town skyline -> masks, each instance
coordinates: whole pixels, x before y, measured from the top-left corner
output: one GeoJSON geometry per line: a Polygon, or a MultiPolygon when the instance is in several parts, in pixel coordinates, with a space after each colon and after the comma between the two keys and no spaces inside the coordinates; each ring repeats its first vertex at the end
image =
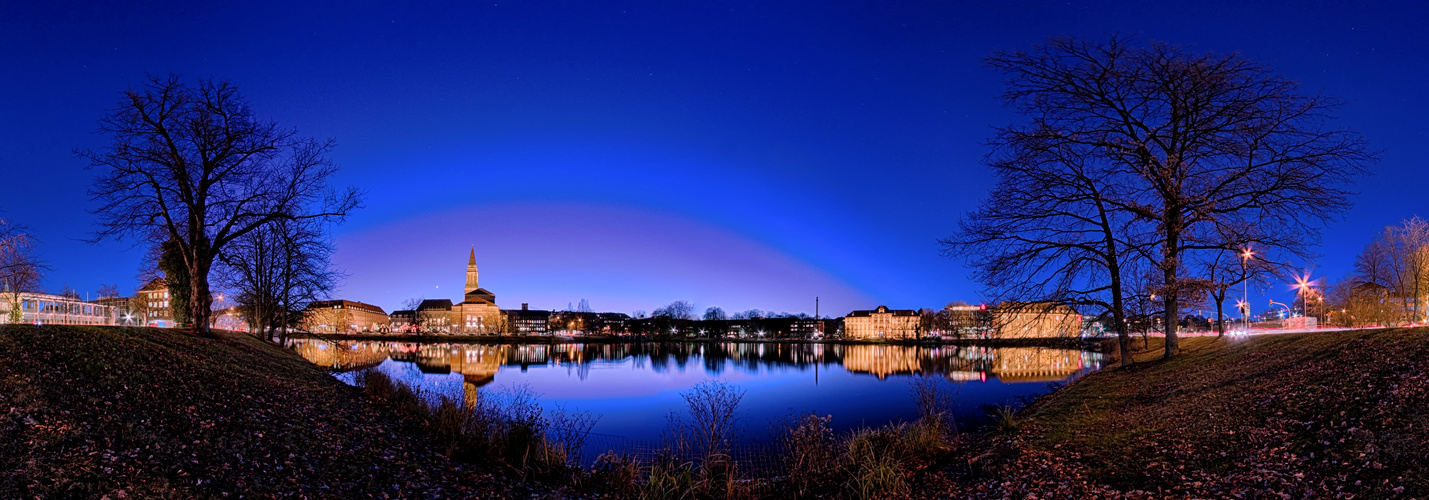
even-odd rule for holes
{"type": "MultiPolygon", "coordinates": [[[[940,257],[934,239],[945,236],[992,184],[981,159],[992,127],[1014,121],[997,98],[1000,80],[980,62],[995,49],[1021,50],[1059,32],[1093,38],[1112,32],[1264,61],[1308,91],[1343,98],[1339,123],[1362,132],[1384,154],[1375,175],[1360,181],[1358,204],[1324,233],[1320,259],[1306,265],[1315,279],[1347,276],[1356,255],[1382,228],[1425,213],[1415,188],[1424,178],[1411,155],[1424,134],[1412,125],[1427,99],[1410,88],[1429,64],[1405,12],[1392,6],[1315,6],[1290,12],[1265,4],[1153,10],[1113,2],[1064,5],[948,7],[945,11],[760,7],[758,12],[684,11],[653,6],[556,8],[502,5],[449,11],[327,10],[300,5],[286,16],[271,16],[273,5],[239,13],[220,8],[97,7],[70,14],[53,5],[6,6],[0,42],[12,49],[8,66],[31,77],[2,83],[10,119],[0,125],[0,161],[26,188],[7,192],[0,217],[27,225],[37,240],[36,254],[50,265],[43,288],[93,292],[102,284],[137,285],[145,245],[135,242],[81,243],[93,234],[86,189],[94,173],[72,150],[104,146],[95,124],[123,90],[142,86],[146,73],[229,79],[242,88],[258,115],[313,137],[337,139],[335,186],[357,186],[368,193],[368,206],[334,229],[334,264],[348,275],[333,295],[394,308],[409,297],[453,298],[462,284],[450,263],[472,246],[507,309],[522,302],[552,310],[587,298],[598,311],[648,311],[679,299],[732,311],[752,309],[812,314],[815,296],[827,316],[884,305],[895,308],[935,307],[981,296],[961,262],[940,257]],[[132,33],[111,20],[151,15],[158,32],[219,32],[191,47],[173,48],[169,36],[132,33]],[[671,39],[663,26],[687,27],[691,33],[671,39]],[[323,33],[365,43],[334,45],[323,33]],[[251,33],[279,33],[260,43],[251,33]],[[293,29],[315,18],[314,31],[293,29]]],[[[1251,291],[1252,296],[1290,302],[1289,286],[1251,291]]]]}

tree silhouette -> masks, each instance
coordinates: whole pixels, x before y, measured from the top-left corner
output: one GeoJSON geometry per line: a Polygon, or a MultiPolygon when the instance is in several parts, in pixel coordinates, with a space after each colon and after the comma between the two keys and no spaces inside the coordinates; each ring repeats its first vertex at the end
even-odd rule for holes
{"type": "Polygon", "coordinates": [[[295,132],[256,118],[234,84],[224,81],[203,80],[193,87],[172,76],[151,78],[143,89],[125,91],[118,106],[104,116],[100,130],[111,136],[111,145],[103,151],[78,151],[100,172],[89,192],[99,205],[95,240],[138,236],[157,244],[170,239],[176,244],[188,282],[189,316],[195,332],[208,336],[211,301],[209,273],[232,242],[275,220],[339,220],[359,205],[360,195],[353,189],[339,194],[328,189],[326,183],[337,168],[326,158],[334,143],[298,137],[295,132]]]}
{"type": "Polygon", "coordinates": [[[25,227],[0,219],[0,290],[9,304],[9,322],[20,322],[23,318],[21,293],[38,292],[44,266],[34,255],[34,240],[25,227]]]}
{"type": "MultiPolygon", "coordinates": [[[[1357,132],[1332,127],[1329,113],[1339,102],[1321,95],[1302,95],[1295,83],[1237,55],[1197,54],[1159,42],[1137,48],[1114,36],[1102,44],[1055,37],[1029,51],[997,52],[986,61],[1006,75],[1005,100],[1029,122],[1001,129],[994,144],[1011,149],[998,156],[1049,164],[1051,172],[1078,170],[1091,172],[1107,211],[1120,225],[1116,239],[1131,242],[1153,262],[1161,277],[1155,291],[1162,303],[1166,336],[1165,357],[1178,353],[1177,330],[1182,295],[1188,292],[1188,258],[1195,252],[1224,250],[1228,242],[1246,239],[1239,231],[1252,227],[1259,235],[1271,235],[1287,249],[1301,249],[1317,240],[1320,226],[1350,207],[1349,184],[1378,158],[1357,132]],[[1059,169],[1047,157],[1067,160],[1059,169]]],[[[1047,262],[1029,261],[1025,265],[1043,267],[1047,262]]]]}

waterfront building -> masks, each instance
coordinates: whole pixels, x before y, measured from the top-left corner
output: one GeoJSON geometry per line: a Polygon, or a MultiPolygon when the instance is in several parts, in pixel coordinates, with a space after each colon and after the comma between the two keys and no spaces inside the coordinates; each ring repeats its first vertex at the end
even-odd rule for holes
{"type": "Polygon", "coordinates": [[[921,317],[917,310],[893,310],[881,304],[876,310],[851,311],[843,320],[844,338],[848,339],[869,340],[886,339],[913,340],[920,336],[921,317]]]}
{"type": "Polygon", "coordinates": [[[371,332],[385,332],[389,327],[389,316],[378,306],[350,300],[312,301],[304,311],[304,327],[309,331],[319,333],[331,333],[348,332],[352,333],[371,332]]]}
{"type": "Polygon", "coordinates": [[[945,306],[940,316],[941,321],[936,322],[938,329],[944,337],[965,338],[989,338],[994,331],[992,313],[986,305],[971,305],[960,303],[952,303],[945,306]]]}
{"type": "Polygon", "coordinates": [[[420,330],[420,325],[417,319],[417,314],[416,310],[394,310],[389,316],[389,327],[391,332],[400,332],[404,333],[416,331],[420,330]]]}
{"type": "Polygon", "coordinates": [[[622,313],[606,312],[608,313],[597,313],[595,323],[588,326],[587,333],[611,335],[621,335],[629,333],[628,323],[632,319],[628,314],[622,313]]]}
{"type": "Polygon", "coordinates": [[[464,298],[459,304],[446,299],[426,299],[413,311],[394,311],[390,318],[390,323],[393,329],[411,330],[415,329],[423,332],[461,334],[500,334],[505,328],[505,317],[497,306],[494,293],[479,286],[479,275],[473,248],[469,257],[464,298]]]}
{"type": "Polygon", "coordinates": [[[812,339],[821,337],[825,329],[824,321],[816,318],[800,317],[788,318],[787,330],[785,331],[789,338],[800,339],[812,339]]]}
{"type": "Polygon", "coordinates": [[[1080,335],[1082,327],[1082,316],[1068,306],[1032,303],[1021,304],[1006,303],[994,308],[992,319],[996,338],[1034,338],[1057,337],[1075,337],[1080,335]]]}
{"type": "Polygon", "coordinates": [[[546,334],[549,330],[548,325],[552,316],[552,312],[547,310],[535,310],[529,309],[529,304],[523,303],[520,310],[504,310],[508,327],[509,333],[521,335],[539,335],[546,334]]]}
{"type": "Polygon", "coordinates": [[[117,317],[113,306],[84,301],[79,298],[39,293],[22,292],[16,297],[6,291],[4,300],[0,300],[0,323],[9,323],[12,319],[14,308],[18,306],[20,313],[19,323],[40,325],[46,324],[91,325],[115,325],[117,317]]]}

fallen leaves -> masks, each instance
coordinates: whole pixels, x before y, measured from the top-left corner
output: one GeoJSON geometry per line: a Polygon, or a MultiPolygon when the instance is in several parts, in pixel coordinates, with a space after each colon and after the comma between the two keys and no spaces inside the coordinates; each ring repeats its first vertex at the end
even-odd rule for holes
{"type": "Polygon", "coordinates": [[[221,497],[235,492],[244,496],[350,497],[505,497],[539,488],[472,465],[451,463],[434,450],[420,428],[362,396],[296,355],[253,339],[232,335],[213,340],[161,329],[5,325],[0,330],[0,400],[0,498],[62,497],[221,497]]]}

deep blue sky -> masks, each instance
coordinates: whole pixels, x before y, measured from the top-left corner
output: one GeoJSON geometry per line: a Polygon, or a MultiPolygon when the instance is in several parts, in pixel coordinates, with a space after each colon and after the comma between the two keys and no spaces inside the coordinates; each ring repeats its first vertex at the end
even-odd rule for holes
{"type": "MultiPolygon", "coordinates": [[[[396,2],[183,2],[0,2],[0,216],[31,226],[50,269],[45,286],[93,292],[104,282],[134,289],[143,251],[131,242],[81,243],[93,230],[86,190],[94,174],[71,151],[105,145],[96,123],[124,89],[142,85],[146,73],[230,79],[239,85],[260,116],[297,128],[302,135],[337,139],[338,186],[354,185],[368,192],[367,207],[335,231],[335,263],[350,275],[336,295],[395,309],[406,297],[459,298],[467,252],[475,245],[483,281],[503,307],[563,308],[586,297],[597,310],[652,310],[675,299],[706,306],[812,313],[816,295],[829,316],[884,304],[897,308],[935,307],[980,296],[960,262],[939,257],[935,242],[985,195],[992,179],[981,162],[992,127],[1016,121],[999,100],[1000,78],[979,61],[994,50],[1027,48],[1053,34],[1097,38],[1113,32],[1262,60],[1311,91],[1345,98],[1340,124],[1361,131],[1384,155],[1375,175],[1355,186],[1362,193],[1353,212],[1327,230],[1314,275],[1339,277],[1349,273],[1354,255],[1383,227],[1415,214],[1429,216],[1423,200],[1426,97],[1429,43],[1421,28],[1429,10],[1415,2],[628,2],[503,2],[400,5],[396,2]]],[[[1264,292],[1281,300],[1290,293],[1277,286],[1264,292]]]]}

